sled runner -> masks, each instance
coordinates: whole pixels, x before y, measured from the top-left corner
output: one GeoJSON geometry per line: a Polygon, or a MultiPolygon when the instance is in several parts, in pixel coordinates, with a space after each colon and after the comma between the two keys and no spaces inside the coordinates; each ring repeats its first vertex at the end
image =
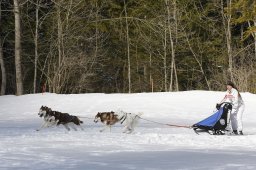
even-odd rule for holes
{"type": "Polygon", "coordinates": [[[217,109],[218,109],[214,114],[207,118],[197,123],[192,126],[193,130],[198,134],[200,133],[198,132],[208,132],[209,134],[216,135],[224,135],[226,130],[226,128],[229,122],[229,113],[232,109],[232,107],[231,103],[224,102],[219,105],[217,105],[217,109]]]}

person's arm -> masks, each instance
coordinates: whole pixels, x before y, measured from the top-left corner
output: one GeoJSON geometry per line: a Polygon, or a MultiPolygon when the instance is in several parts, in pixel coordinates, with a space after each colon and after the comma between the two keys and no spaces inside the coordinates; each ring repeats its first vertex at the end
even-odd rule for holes
{"type": "Polygon", "coordinates": [[[224,102],[227,102],[228,98],[229,92],[227,91],[224,97],[221,101],[221,102],[218,103],[220,104],[224,102]]]}
{"type": "Polygon", "coordinates": [[[226,102],[227,98],[227,96],[229,93],[229,91],[227,91],[224,97],[221,101],[222,102],[217,103],[216,106],[217,110],[219,110],[221,106],[221,103],[226,102]]]}

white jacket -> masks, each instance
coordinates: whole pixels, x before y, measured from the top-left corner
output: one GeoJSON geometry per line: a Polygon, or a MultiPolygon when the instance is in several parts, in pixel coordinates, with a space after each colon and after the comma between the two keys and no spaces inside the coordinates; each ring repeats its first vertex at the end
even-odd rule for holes
{"type": "Polygon", "coordinates": [[[232,88],[230,92],[228,89],[224,98],[223,102],[229,102],[233,104],[233,108],[237,108],[244,104],[244,103],[242,99],[240,95],[239,97],[238,91],[234,88],[232,88]]]}

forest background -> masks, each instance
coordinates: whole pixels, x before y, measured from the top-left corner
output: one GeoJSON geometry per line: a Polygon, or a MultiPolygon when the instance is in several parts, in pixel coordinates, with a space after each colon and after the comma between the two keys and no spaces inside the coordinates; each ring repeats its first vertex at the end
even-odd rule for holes
{"type": "Polygon", "coordinates": [[[1,73],[0,77],[1,89],[1,95],[10,94],[20,95],[45,91],[61,94],[74,93],[121,93],[160,92],[194,90],[225,90],[225,84],[229,79],[238,85],[240,91],[256,93],[256,0],[108,0],[0,0],[1,5],[0,12],[0,59],[1,73]]]}

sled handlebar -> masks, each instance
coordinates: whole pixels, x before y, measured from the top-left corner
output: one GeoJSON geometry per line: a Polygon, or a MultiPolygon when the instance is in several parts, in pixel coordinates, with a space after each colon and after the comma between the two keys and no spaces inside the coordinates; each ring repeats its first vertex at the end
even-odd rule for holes
{"type": "Polygon", "coordinates": [[[225,104],[229,104],[234,105],[230,102],[223,102],[219,104],[222,104],[220,105],[225,104]]]}
{"type": "Polygon", "coordinates": [[[230,104],[232,107],[233,104],[229,102],[223,102],[219,104],[218,102],[216,105],[217,110],[221,109],[219,108],[224,104],[230,104]]]}

